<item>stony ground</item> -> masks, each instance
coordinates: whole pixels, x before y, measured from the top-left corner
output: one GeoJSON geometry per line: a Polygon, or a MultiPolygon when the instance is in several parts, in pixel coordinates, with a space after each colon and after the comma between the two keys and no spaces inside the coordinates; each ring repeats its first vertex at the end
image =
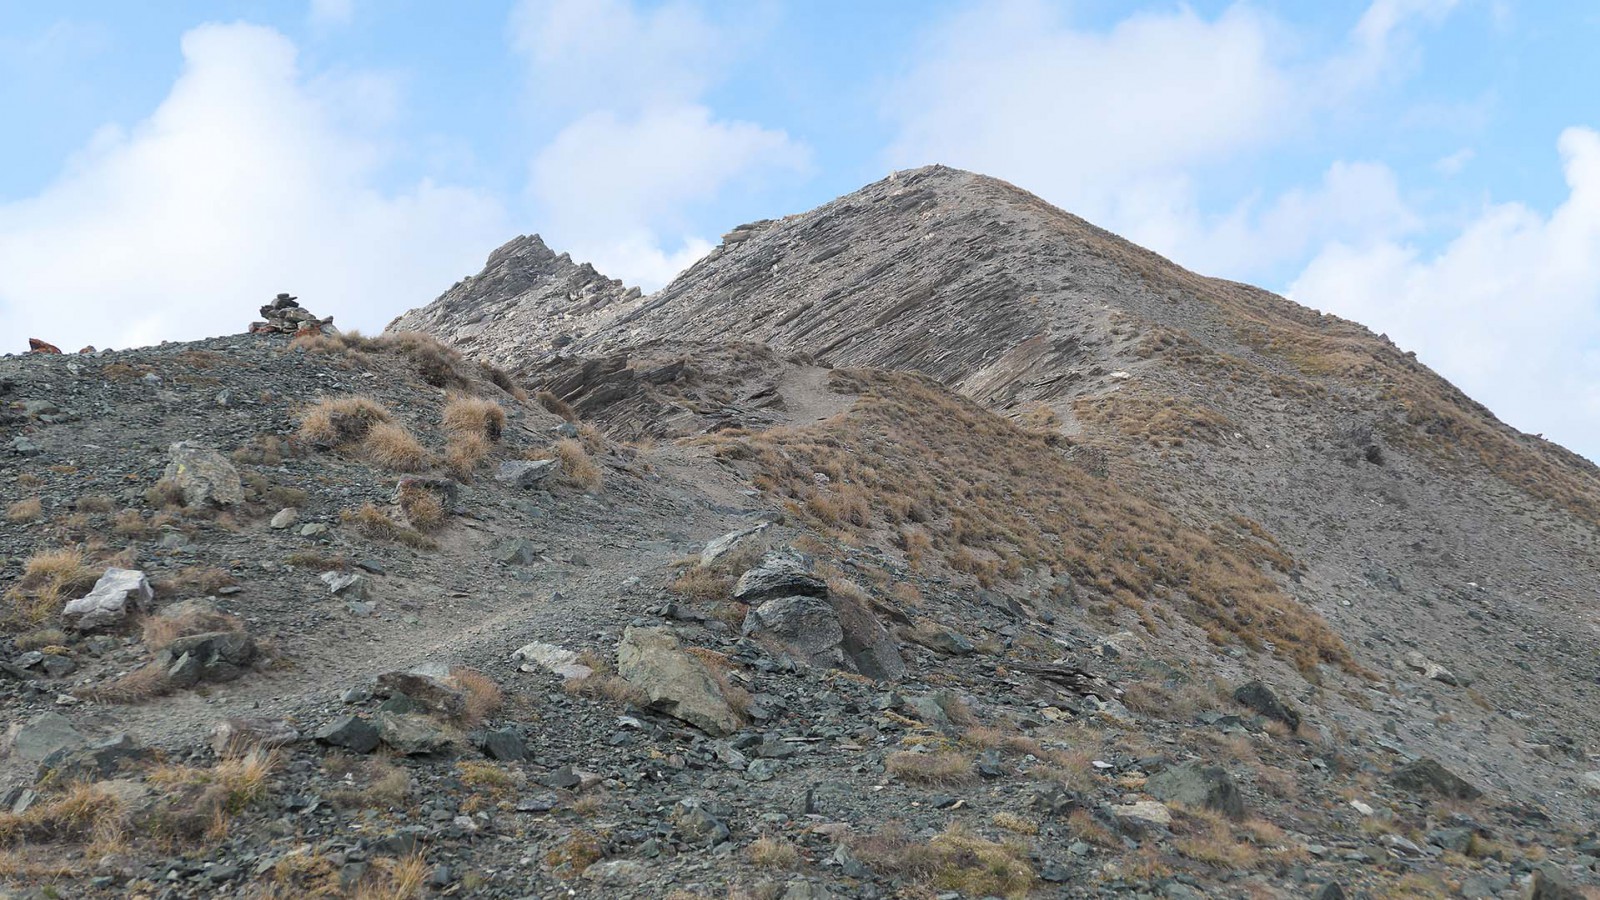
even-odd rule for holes
{"type": "MultiPolygon", "coordinates": [[[[902,549],[819,528],[761,488],[755,469],[693,440],[642,441],[644,401],[615,416],[598,400],[578,424],[496,385],[496,375],[430,344],[299,341],[263,334],[111,354],[0,358],[5,421],[0,581],[7,587],[0,698],[9,725],[0,784],[0,884],[14,896],[715,897],[1330,896],[1570,896],[1599,880],[1593,798],[1528,789],[1585,769],[1585,743],[1523,742],[1514,712],[1470,700],[1466,689],[1385,664],[1369,677],[1329,670],[1317,686],[1269,653],[1217,653],[1180,621],[1158,633],[1021,581],[985,588],[941,564],[911,565],[902,549]],[[302,426],[324,400],[368,396],[421,444],[319,441],[302,426]],[[152,589],[121,617],[90,628],[61,612],[113,567],[143,572],[152,589]],[[481,458],[463,458],[447,404],[463,395],[494,402],[507,417],[481,458]],[[1469,741],[1484,767],[1429,766],[1426,747],[1469,741]],[[169,469],[178,441],[219,454],[169,469]]],[[[805,429],[855,404],[805,361],[767,366],[757,353],[693,384],[677,408],[686,434],[704,430],[718,409],[747,427],[805,429]],[[771,369],[771,384],[747,385],[750,371],[771,369]]]]}

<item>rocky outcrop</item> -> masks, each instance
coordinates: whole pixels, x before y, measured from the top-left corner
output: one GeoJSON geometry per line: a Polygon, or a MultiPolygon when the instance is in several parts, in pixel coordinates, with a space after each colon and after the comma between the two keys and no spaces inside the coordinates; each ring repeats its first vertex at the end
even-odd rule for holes
{"type": "Polygon", "coordinates": [[[513,372],[524,370],[575,339],[587,335],[638,304],[641,292],[600,274],[591,265],[575,263],[568,254],[552,252],[538,235],[519,236],[491,253],[481,273],[462,280],[429,305],[406,313],[387,325],[386,332],[423,331],[483,360],[513,372]]]}
{"type": "Polygon", "coordinates": [[[727,735],[739,728],[739,719],[704,663],[681,648],[678,640],[667,627],[629,627],[625,630],[617,651],[617,670],[621,677],[645,693],[653,707],[714,735],[727,735]]]}

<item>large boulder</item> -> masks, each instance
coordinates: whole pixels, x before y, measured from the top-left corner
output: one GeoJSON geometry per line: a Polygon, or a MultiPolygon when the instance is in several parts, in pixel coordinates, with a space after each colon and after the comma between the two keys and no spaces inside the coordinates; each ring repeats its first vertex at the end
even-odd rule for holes
{"type": "Polygon", "coordinates": [[[1302,719],[1297,712],[1283,703],[1271,688],[1259,681],[1252,681],[1238,687],[1234,694],[1235,701],[1263,716],[1283,723],[1291,729],[1297,729],[1302,719]]]}
{"type": "Polygon", "coordinates": [[[143,571],[112,567],[107,569],[86,596],[69,602],[61,613],[69,628],[86,632],[120,625],[129,615],[150,604],[155,595],[143,571]]]}
{"type": "Polygon", "coordinates": [[[743,629],[746,634],[765,637],[780,643],[796,658],[811,665],[831,667],[840,665],[842,657],[839,648],[845,635],[833,605],[826,599],[813,596],[786,596],[765,601],[748,612],[743,629]]]}
{"type": "Polygon", "coordinates": [[[1476,799],[1482,794],[1477,788],[1454,773],[1432,758],[1421,758],[1400,767],[1391,774],[1390,782],[1398,787],[1416,794],[1432,793],[1447,799],[1464,800],[1476,799]]]}
{"type": "Polygon", "coordinates": [[[201,682],[222,682],[234,680],[242,676],[249,665],[256,660],[257,647],[251,635],[238,631],[217,631],[181,637],[168,644],[157,656],[157,663],[166,670],[169,681],[179,687],[188,687],[201,682]]]}
{"type": "Polygon", "coordinates": [[[268,749],[292,744],[300,739],[301,733],[286,720],[261,717],[231,717],[216,723],[211,734],[211,747],[218,756],[236,755],[256,749],[268,749]]]}
{"type": "Polygon", "coordinates": [[[700,553],[700,566],[711,566],[735,552],[760,543],[764,532],[770,527],[770,523],[763,522],[757,525],[734,531],[708,542],[700,553]]]}
{"type": "Polygon", "coordinates": [[[433,753],[446,749],[450,743],[450,737],[428,717],[422,715],[379,712],[374,718],[379,737],[385,745],[404,755],[420,755],[433,753]]]}
{"type": "Polygon", "coordinates": [[[29,762],[39,762],[61,750],[75,750],[88,744],[87,738],[73,726],[67,718],[56,712],[46,712],[30,721],[13,725],[7,737],[7,746],[10,754],[29,762]]]}
{"type": "Polygon", "coordinates": [[[239,474],[227,458],[213,448],[189,441],[174,443],[169,449],[169,461],[164,474],[165,478],[175,483],[181,491],[186,506],[195,507],[205,505],[226,506],[244,503],[244,492],[239,474]]]}
{"type": "Polygon", "coordinates": [[[423,671],[411,670],[384,673],[377,678],[377,687],[380,694],[402,695],[418,706],[435,713],[451,718],[460,718],[466,711],[466,697],[465,693],[436,675],[423,671]]]}
{"type": "Polygon", "coordinates": [[[797,596],[826,597],[829,593],[826,582],[812,573],[808,564],[802,556],[792,553],[774,551],[765,554],[759,563],[741,575],[732,594],[734,599],[752,606],[774,598],[797,596]]]}
{"type": "Polygon", "coordinates": [[[741,723],[703,661],[682,649],[675,635],[665,627],[627,627],[617,649],[617,667],[619,675],[631,684],[645,692],[651,707],[695,726],[715,736],[731,734],[741,723]]]}
{"type": "Polygon", "coordinates": [[[897,681],[905,676],[907,668],[895,638],[866,604],[846,596],[833,596],[832,600],[843,634],[841,649],[849,666],[859,674],[881,681],[897,681]]]}
{"type": "Polygon", "coordinates": [[[1236,821],[1242,820],[1245,812],[1243,797],[1235,781],[1226,770],[1195,761],[1169,768],[1147,780],[1146,791],[1161,801],[1180,803],[1190,807],[1210,809],[1236,821]]]}

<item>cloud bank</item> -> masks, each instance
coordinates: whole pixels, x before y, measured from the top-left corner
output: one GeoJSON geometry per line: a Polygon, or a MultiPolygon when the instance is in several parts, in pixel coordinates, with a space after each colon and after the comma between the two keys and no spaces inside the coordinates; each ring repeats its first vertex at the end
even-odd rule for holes
{"type": "Polygon", "coordinates": [[[0,205],[0,332],[13,352],[31,335],[74,349],[83,344],[118,347],[241,332],[259,303],[281,290],[296,292],[314,310],[338,310],[340,325],[377,329],[396,311],[431,300],[438,290],[474,268],[509,229],[499,203],[474,191],[423,181],[391,190],[380,186],[385,141],[347,113],[373,97],[370,80],[309,79],[298,69],[293,44],[272,29],[248,25],[204,25],[183,35],[183,71],[159,109],[127,130],[109,126],[101,130],[56,180],[36,196],[0,205]]]}

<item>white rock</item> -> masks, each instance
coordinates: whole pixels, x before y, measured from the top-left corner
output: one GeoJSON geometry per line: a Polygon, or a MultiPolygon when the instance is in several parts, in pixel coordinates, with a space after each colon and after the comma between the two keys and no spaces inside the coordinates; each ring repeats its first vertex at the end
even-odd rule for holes
{"type": "Polygon", "coordinates": [[[1591,793],[1600,794],[1600,769],[1583,773],[1579,778],[1580,786],[1585,790],[1591,793]]]}
{"type": "Polygon", "coordinates": [[[274,515],[270,521],[270,527],[274,529],[280,530],[288,528],[295,524],[298,519],[298,513],[296,509],[292,508],[284,508],[274,515]]]}
{"type": "Polygon", "coordinates": [[[1350,805],[1357,811],[1364,816],[1371,816],[1375,814],[1374,808],[1360,800],[1351,800],[1350,805]]]}
{"type": "Polygon", "coordinates": [[[1141,801],[1127,805],[1114,807],[1115,814],[1118,818],[1148,825],[1170,826],[1172,819],[1171,811],[1162,803],[1155,801],[1141,801]]]}
{"type": "Polygon", "coordinates": [[[569,680],[580,680],[590,677],[594,669],[577,662],[577,653],[552,644],[534,641],[514,651],[511,657],[511,661],[518,664],[521,671],[530,673],[538,671],[547,671],[569,680]]]}
{"type": "Polygon", "coordinates": [[[153,601],[153,592],[143,571],[112,567],[107,569],[87,596],[67,603],[62,613],[69,626],[82,632],[117,625],[130,614],[153,601]]]}
{"type": "Polygon", "coordinates": [[[769,523],[762,523],[755,526],[731,532],[713,540],[704,547],[700,556],[700,565],[709,566],[735,550],[749,538],[759,535],[769,527],[769,523]]]}

